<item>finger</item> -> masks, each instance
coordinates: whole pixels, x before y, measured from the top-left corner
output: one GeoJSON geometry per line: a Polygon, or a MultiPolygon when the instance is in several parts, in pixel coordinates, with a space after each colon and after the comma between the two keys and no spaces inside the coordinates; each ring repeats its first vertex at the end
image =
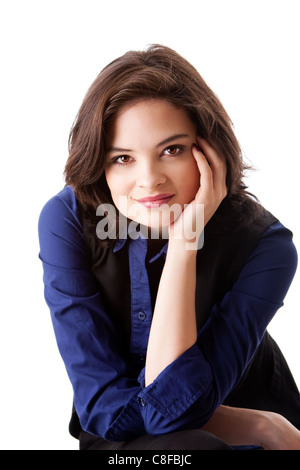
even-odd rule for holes
{"type": "Polygon", "coordinates": [[[214,177],[214,187],[226,186],[226,175],[227,171],[226,164],[224,157],[217,152],[204,138],[197,137],[197,141],[207,160],[209,164],[212,169],[214,177]]]}
{"type": "Polygon", "coordinates": [[[198,168],[200,175],[200,185],[202,189],[203,190],[207,190],[213,187],[213,177],[212,170],[209,165],[209,163],[204,154],[200,149],[200,148],[195,145],[193,145],[192,149],[194,158],[195,158],[198,168]]]}
{"type": "Polygon", "coordinates": [[[224,160],[220,154],[209,144],[207,140],[203,139],[204,138],[197,137],[197,142],[201,150],[204,154],[208,161],[210,165],[215,166],[213,167],[217,168],[225,166],[223,164],[224,160]]]}

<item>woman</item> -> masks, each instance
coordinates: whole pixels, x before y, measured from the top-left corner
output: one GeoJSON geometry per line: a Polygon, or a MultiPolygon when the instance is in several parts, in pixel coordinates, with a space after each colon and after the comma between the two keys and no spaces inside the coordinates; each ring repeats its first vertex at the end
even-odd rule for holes
{"type": "Polygon", "coordinates": [[[295,272],[297,260],[291,232],[249,195],[243,182],[244,167],[239,146],[227,114],[219,101],[194,68],[174,51],[163,46],[153,46],[144,52],[129,52],[107,66],[98,76],[88,91],[70,135],[70,152],[65,171],[67,186],[44,206],[39,220],[40,254],[44,269],[45,297],[50,309],[57,342],[74,390],[74,409],[70,427],[71,434],[79,438],[81,449],[227,449],[237,445],[257,445],[267,449],[300,449],[300,402],[297,387],[278,347],[266,331],[266,327],[283,301],[295,272]]]}

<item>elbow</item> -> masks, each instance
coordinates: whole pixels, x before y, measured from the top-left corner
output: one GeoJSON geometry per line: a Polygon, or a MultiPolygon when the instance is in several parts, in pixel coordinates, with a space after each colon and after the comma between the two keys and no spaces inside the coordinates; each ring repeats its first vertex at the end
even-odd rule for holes
{"type": "Polygon", "coordinates": [[[79,410],[78,416],[82,430],[88,433],[108,441],[114,442],[129,441],[142,435],[145,434],[144,424],[140,415],[133,409],[128,411],[123,407],[119,413],[110,414],[103,409],[83,410],[85,411],[79,410]]]}
{"type": "Polygon", "coordinates": [[[146,433],[155,437],[170,433],[187,429],[199,429],[203,427],[211,417],[218,406],[218,404],[212,401],[209,403],[204,403],[200,400],[196,402],[183,413],[176,416],[165,415],[150,407],[145,414],[144,419],[144,424],[146,433]]]}
{"type": "Polygon", "coordinates": [[[107,423],[107,425],[102,424],[100,428],[98,419],[95,423],[92,419],[85,423],[81,423],[81,427],[83,431],[92,435],[111,442],[117,442],[128,441],[133,439],[137,437],[142,433],[136,432],[136,430],[132,430],[128,428],[119,428],[111,423],[107,423]]]}

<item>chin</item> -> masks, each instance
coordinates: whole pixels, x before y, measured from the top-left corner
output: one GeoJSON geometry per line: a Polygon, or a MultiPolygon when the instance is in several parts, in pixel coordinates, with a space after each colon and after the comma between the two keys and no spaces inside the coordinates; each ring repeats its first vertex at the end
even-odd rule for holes
{"type": "Polygon", "coordinates": [[[157,211],[150,211],[144,216],[140,218],[139,223],[140,223],[148,227],[149,229],[158,230],[168,229],[169,225],[173,223],[176,218],[173,213],[168,210],[159,210],[157,211]]]}

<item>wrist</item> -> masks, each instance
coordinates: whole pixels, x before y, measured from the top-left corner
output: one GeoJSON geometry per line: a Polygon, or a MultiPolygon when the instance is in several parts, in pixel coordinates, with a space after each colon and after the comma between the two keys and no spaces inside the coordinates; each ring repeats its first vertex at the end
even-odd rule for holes
{"type": "Polygon", "coordinates": [[[198,251],[198,247],[197,243],[193,243],[180,239],[170,238],[168,242],[168,252],[169,256],[174,254],[179,260],[179,258],[188,259],[195,259],[198,251]]]}

